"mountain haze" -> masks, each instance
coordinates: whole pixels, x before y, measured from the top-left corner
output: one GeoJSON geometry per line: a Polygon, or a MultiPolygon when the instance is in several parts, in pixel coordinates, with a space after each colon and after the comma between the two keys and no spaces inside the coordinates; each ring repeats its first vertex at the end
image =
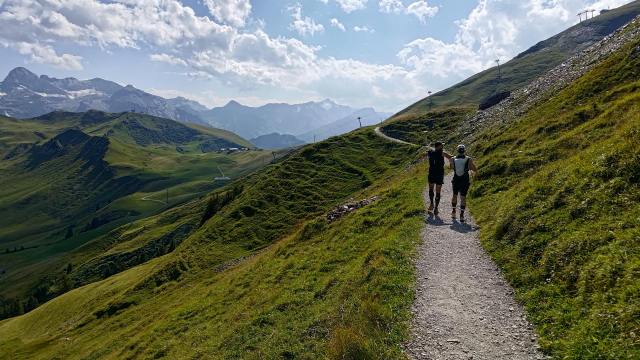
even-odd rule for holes
{"type": "Polygon", "coordinates": [[[296,146],[303,145],[306,143],[301,141],[292,135],[284,134],[273,133],[271,134],[263,135],[253,139],[248,140],[258,147],[265,150],[278,149],[296,146]]]}
{"type": "MultiPolygon", "coordinates": [[[[97,110],[114,113],[126,111],[134,111],[174,120],[211,126],[235,132],[243,138],[252,138],[273,133],[299,135],[340,120],[353,113],[356,109],[337,104],[329,99],[319,102],[310,102],[299,104],[272,103],[257,107],[244,106],[235,101],[230,101],[227,105],[210,109],[195,101],[180,97],[168,99],[145,92],[130,85],[124,86],[103,79],[79,80],[74,78],[56,79],[43,75],[39,77],[25,68],[20,67],[12,70],[0,85],[0,114],[18,118],[32,118],[57,110],[73,112],[84,112],[90,110],[97,110]]],[[[341,134],[340,130],[334,130],[332,134],[341,134]]]]}

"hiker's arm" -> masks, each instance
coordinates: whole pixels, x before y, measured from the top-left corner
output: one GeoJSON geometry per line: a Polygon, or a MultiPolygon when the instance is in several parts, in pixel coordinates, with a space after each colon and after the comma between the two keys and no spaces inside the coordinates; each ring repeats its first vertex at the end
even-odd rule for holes
{"type": "Polygon", "coordinates": [[[473,159],[470,159],[469,162],[469,169],[475,172],[477,172],[477,170],[476,166],[473,161],[473,159]]]}
{"type": "Polygon", "coordinates": [[[454,157],[452,155],[448,153],[443,151],[443,156],[450,160],[454,157]]]}

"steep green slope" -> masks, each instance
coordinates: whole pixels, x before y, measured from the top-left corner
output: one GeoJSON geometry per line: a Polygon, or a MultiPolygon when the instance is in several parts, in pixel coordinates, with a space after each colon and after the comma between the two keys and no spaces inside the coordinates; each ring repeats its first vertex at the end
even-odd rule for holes
{"type": "MultiPolygon", "coordinates": [[[[640,14],[640,1],[635,1],[611,11],[580,23],[551,38],[540,42],[517,56],[513,59],[501,65],[501,78],[498,80],[498,68],[494,67],[479,73],[447,89],[438,92],[432,95],[433,109],[466,106],[475,107],[490,96],[501,91],[519,89],[530,83],[536,78],[562,63],[570,57],[577,54],[597,42],[640,14]]],[[[430,99],[426,97],[394,115],[388,122],[403,118],[403,115],[422,115],[430,110],[430,99]]]]}
{"type": "Polygon", "coordinates": [[[478,176],[470,191],[470,206],[481,228],[481,241],[516,289],[516,295],[526,306],[532,321],[540,334],[542,348],[556,359],[636,359],[640,357],[640,251],[640,193],[638,188],[640,164],[640,18],[610,38],[535,81],[498,106],[486,111],[470,113],[463,117],[447,116],[448,111],[437,111],[388,124],[383,130],[408,140],[424,138],[423,129],[443,139],[466,142],[479,168],[478,176]]]}
{"type": "Polygon", "coordinates": [[[36,119],[14,119],[0,116],[0,243],[0,267],[7,270],[12,281],[0,282],[0,293],[5,297],[17,297],[24,302],[40,283],[49,283],[59,271],[70,263],[77,265],[96,255],[94,251],[86,251],[82,246],[124,224],[158,214],[168,209],[208,193],[226,184],[212,181],[223,172],[233,179],[246,175],[286,155],[286,151],[270,152],[245,151],[233,153],[202,153],[215,150],[215,146],[232,146],[251,145],[247,141],[225,131],[134,113],[107,114],[96,110],[83,113],[54,112],[36,119]]]}
{"type": "Polygon", "coordinates": [[[632,359],[640,357],[640,349],[636,334],[640,334],[640,252],[640,200],[638,188],[640,169],[640,40],[636,40],[560,93],[538,106],[507,128],[491,130],[479,137],[473,150],[478,154],[481,177],[472,190],[472,206],[483,228],[482,241],[505,271],[508,279],[519,288],[519,297],[526,304],[542,336],[543,347],[560,358],[603,359],[632,359]]]}
{"type": "MultiPolygon", "coordinates": [[[[20,317],[0,322],[0,358],[117,358],[206,357],[226,359],[247,358],[348,358],[357,359],[402,358],[399,345],[403,339],[414,282],[409,255],[418,241],[424,209],[421,194],[425,184],[424,166],[406,168],[416,156],[416,147],[389,142],[375,135],[371,129],[362,130],[313,145],[282,163],[263,170],[241,181],[244,190],[169,254],[149,261],[100,281],[69,292],[20,317]],[[362,198],[380,194],[381,199],[337,222],[327,225],[322,215],[334,205],[352,196],[362,198]],[[266,252],[229,269],[217,273],[216,268],[225,262],[250,254],[271,244],[276,244],[266,252]]],[[[156,237],[162,236],[161,227],[199,222],[208,199],[204,198],[123,229],[123,233],[137,234],[158,231],[156,237]]]]}
{"type": "Polygon", "coordinates": [[[420,115],[407,115],[398,120],[384,124],[380,129],[388,136],[414,144],[421,145],[432,145],[438,141],[443,142],[447,148],[455,148],[457,142],[461,141],[460,127],[464,119],[475,112],[476,108],[457,107],[440,110],[433,110],[420,115]]]}

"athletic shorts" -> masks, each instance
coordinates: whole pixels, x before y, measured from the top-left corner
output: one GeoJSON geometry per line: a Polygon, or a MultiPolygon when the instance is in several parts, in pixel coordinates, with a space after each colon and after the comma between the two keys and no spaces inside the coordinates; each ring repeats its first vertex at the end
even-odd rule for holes
{"type": "Polygon", "coordinates": [[[456,195],[464,196],[466,197],[470,186],[470,182],[469,180],[465,178],[461,178],[454,176],[452,181],[453,189],[453,194],[456,195]]]}
{"type": "Polygon", "coordinates": [[[431,184],[442,185],[444,182],[444,174],[435,174],[429,173],[428,178],[428,182],[431,184]]]}

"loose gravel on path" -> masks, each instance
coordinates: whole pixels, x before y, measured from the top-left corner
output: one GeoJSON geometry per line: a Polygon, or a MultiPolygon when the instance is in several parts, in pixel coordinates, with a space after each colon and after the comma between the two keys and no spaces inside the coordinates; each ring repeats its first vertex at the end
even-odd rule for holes
{"type": "MultiPolygon", "coordinates": [[[[523,308],[512,298],[513,290],[506,282],[499,270],[482,248],[478,240],[478,231],[473,218],[467,213],[467,223],[462,223],[450,218],[451,207],[450,200],[452,195],[450,182],[452,175],[448,175],[442,188],[442,198],[440,216],[429,215],[423,234],[424,242],[419,249],[419,256],[415,259],[418,281],[418,288],[412,310],[414,317],[411,328],[412,339],[403,348],[411,359],[514,359],[545,359],[538,349],[536,333],[525,318],[523,308]]],[[[428,194],[426,189],[423,197],[428,206],[428,194]]]]}

